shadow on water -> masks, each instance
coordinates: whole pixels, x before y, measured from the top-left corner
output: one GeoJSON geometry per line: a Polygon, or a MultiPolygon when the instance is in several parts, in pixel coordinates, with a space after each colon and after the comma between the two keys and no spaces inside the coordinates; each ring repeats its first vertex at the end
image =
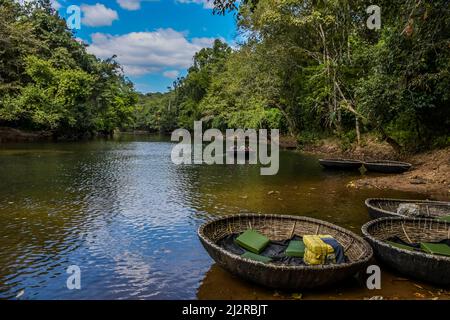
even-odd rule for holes
{"type": "MultiPolygon", "coordinates": [[[[242,212],[276,213],[308,216],[329,221],[359,233],[360,226],[369,219],[363,203],[365,198],[379,196],[424,198],[420,195],[378,190],[356,190],[346,187],[347,183],[359,176],[359,172],[332,172],[322,170],[315,157],[292,152],[280,152],[280,172],[275,176],[261,176],[258,165],[174,165],[169,158],[173,144],[163,137],[125,135],[115,139],[70,143],[16,144],[0,145],[0,298],[45,299],[125,299],[254,298],[289,298],[290,294],[278,293],[249,284],[227,273],[213,263],[199,242],[196,232],[200,224],[213,217],[242,212]],[[68,290],[66,268],[74,264],[78,265],[82,273],[82,290],[68,290]]],[[[419,289],[411,281],[397,280],[387,272],[383,279],[393,278],[393,284],[385,280],[383,291],[372,294],[367,293],[359,283],[352,282],[344,286],[305,294],[305,298],[360,298],[370,295],[388,295],[390,289],[399,291],[398,297],[414,298],[419,289]]]]}
{"type": "Polygon", "coordinates": [[[450,299],[450,292],[441,289],[437,289],[429,285],[415,281],[411,281],[390,270],[385,270],[382,265],[381,290],[369,290],[366,286],[364,275],[361,274],[349,279],[342,283],[339,283],[327,288],[320,288],[312,290],[296,291],[282,291],[263,287],[243,280],[229,273],[214,263],[207,273],[197,293],[197,298],[203,300],[209,299],[220,300],[230,300],[234,299],[251,300],[279,300],[289,299],[293,300],[298,299],[300,293],[303,300],[355,300],[370,299],[374,297],[381,297],[394,300],[399,299],[450,299]]]}

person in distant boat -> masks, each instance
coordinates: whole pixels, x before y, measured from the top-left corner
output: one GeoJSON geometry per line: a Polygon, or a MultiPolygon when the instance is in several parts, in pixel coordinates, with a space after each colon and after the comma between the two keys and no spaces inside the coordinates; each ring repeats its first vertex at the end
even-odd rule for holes
{"type": "Polygon", "coordinates": [[[234,146],[230,148],[230,152],[243,152],[247,153],[254,152],[254,150],[249,146],[249,142],[248,138],[246,138],[245,145],[242,145],[238,148],[235,144],[234,146]]]}
{"type": "Polygon", "coordinates": [[[236,146],[234,146],[229,149],[230,152],[238,153],[243,152],[247,153],[254,152],[254,150],[248,146],[240,146],[239,148],[236,146]]]}

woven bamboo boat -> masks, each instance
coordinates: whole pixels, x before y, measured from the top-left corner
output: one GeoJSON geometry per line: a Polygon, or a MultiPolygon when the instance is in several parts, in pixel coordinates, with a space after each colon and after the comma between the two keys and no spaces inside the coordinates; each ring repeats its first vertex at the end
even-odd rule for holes
{"type": "Polygon", "coordinates": [[[450,238],[450,223],[442,221],[427,219],[384,218],[371,221],[362,227],[362,231],[366,240],[370,243],[373,248],[377,258],[393,269],[401,273],[410,277],[443,286],[450,286],[450,257],[429,254],[421,252],[407,250],[394,247],[384,241],[391,237],[396,236],[409,243],[416,242],[432,242],[450,238]]]}
{"type": "Polygon", "coordinates": [[[216,219],[201,226],[198,231],[198,235],[203,245],[211,257],[221,266],[228,271],[245,279],[271,288],[292,289],[310,288],[324,286],[341,281],[355,274],[367,265],[373,254],[371,247],[362,238],[347,230],[330,223],[306,217],[252,214],[244,215],[239,214],[216,219]],[[290,266],[271,263],[264,263],[243,258],[220,247],[217,242],[228,235],[243,232],[249,229],[253,229],[263,234],[271,240],[277,240],[290,239],[293,235],[318,234],[328,234],[333,236],[343,247],[349,261],[341,264],[334,264],[310,266],[305,265],[297,266],[290,266]]]}
{"type": "Polygon", "coordinates": [[[319,162],[324,168],[329,169],[350,170],[356,170],[360,168],[363,164],[361,161],[348,159],[319,159],[319,162]]]}
{"type": "Polygon", "coordinates": [[[375,219],[383,217],[409,217],[398,213],[398,209],[401,204],[409,204],[416,205],[419,210],[419,214],[415,217],[420,218],[424,218],[435,219],[443,217],[450,216],[450,202],[433,201],[425,200],[406,200],[396,199],[374,198],[368,198],[365,202],[369,214],[372,219],[375,219]]]}
{"type": "Polygon", "coordinates": [[[246,159],[250,158],[250,156],[255,156],[256,154],[256,152],[254,150],[246,148],[247,149],[241,150],[240,150],[235,147],[234,148],[227,150],[227,153],[236,158],[240,156],[241,155],[246,159]]]}
{"type": "Polygon", "coordinates": [[[393,161],[383,160],[379,160],[377,161],[372,161],[364,162],[364,166],[368,171],[384,173],[402,173],[408,171],[412,166],[411,164],[403,162],[393,161]]]}

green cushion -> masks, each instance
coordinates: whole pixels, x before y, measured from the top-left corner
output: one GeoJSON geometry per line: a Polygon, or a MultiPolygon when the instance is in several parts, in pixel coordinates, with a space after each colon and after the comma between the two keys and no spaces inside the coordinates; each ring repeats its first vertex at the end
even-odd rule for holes
{"type": "Polygon", "coordinates": [[[425,243],[420,243],[421,249],[428,253],[439,255],[450,256],[450,246],[449,246],[445,244],[425,243]]]}
{"type": "Polygon", "coordinates": [[[291,240],[288,246],[288,247],[285,252],[286,256],[293,257],[302,257],[304,256],[305,248],[303,241],[295,240],[291,240]]]}
{"type": "Polygon", "coordinates": [[[439,217],[438,220],[448,222],[450,222],[450,216],[446,216],[442,217],[439,217]]]}
{"type": "Polygon", "coordinates": [[[240,257],[242,257],[253,260],[258,261],[265,263],[272,261],[273,260],[269,257],[267,257],[252,253],[253,252],[246,252],[240,257]]]}
{"type": "Polygon", "coordinates": [[[263,235],[254,230],[247,230],[238,237],[236,238],[235,243],[238,245],[251,252],[258,254],[269,244],[269,239],[263,235]]]}
{"type": "Polygon", "coordinates": [[[392,246],[397,248],[411,251],[414,251],[415,248],[407,245],[401,244],[391,241],[387,241],[385,242],[392,246]]]}

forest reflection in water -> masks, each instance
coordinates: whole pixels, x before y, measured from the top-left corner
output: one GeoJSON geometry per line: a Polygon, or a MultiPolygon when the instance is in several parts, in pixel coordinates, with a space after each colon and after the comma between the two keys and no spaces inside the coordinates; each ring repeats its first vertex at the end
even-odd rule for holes
{"type": "MultiPolygon", "coordinates": [[[[110,140],[99,140],[86,142],[1,145],[0,151],[0,292],[0,298],[43,299],[255,299],[291,298],[291,293],[284,293],[259,287],[241,280],[221,269],[209,257],[197,238],[197,228],[208,219],[218,216],[247,212],[304,215],[332,222],[358,233],[362,224],[369,220],[363,201],[368,197],[424,197],[420,195],[378,190],[355,190],[347,187],[347,183],[359,176],[360,172],[350,173],[324,171],[318,164],[316,158],[291,151],[281,151],[280,156],[280,172],[275,176],[261,176],[258,165],[173,165],[169,155],[174,144],[163,138],[151,136],[131,136],[110,140]],[[80,266],[82,274],[82,290],[68,290],[66,286],[66,268],[74,264],[80,266]]],[[[313,299],[358,298],[380,295],[402,298],[420,298],[417,293],[432,297],[430,291],[437,296],[439,289],[413,283],[383,270],[383,288],[379,293],[368,292],[363,283],[353,280],[334,288],[304,293],[304,297],[313,299]]]]}

